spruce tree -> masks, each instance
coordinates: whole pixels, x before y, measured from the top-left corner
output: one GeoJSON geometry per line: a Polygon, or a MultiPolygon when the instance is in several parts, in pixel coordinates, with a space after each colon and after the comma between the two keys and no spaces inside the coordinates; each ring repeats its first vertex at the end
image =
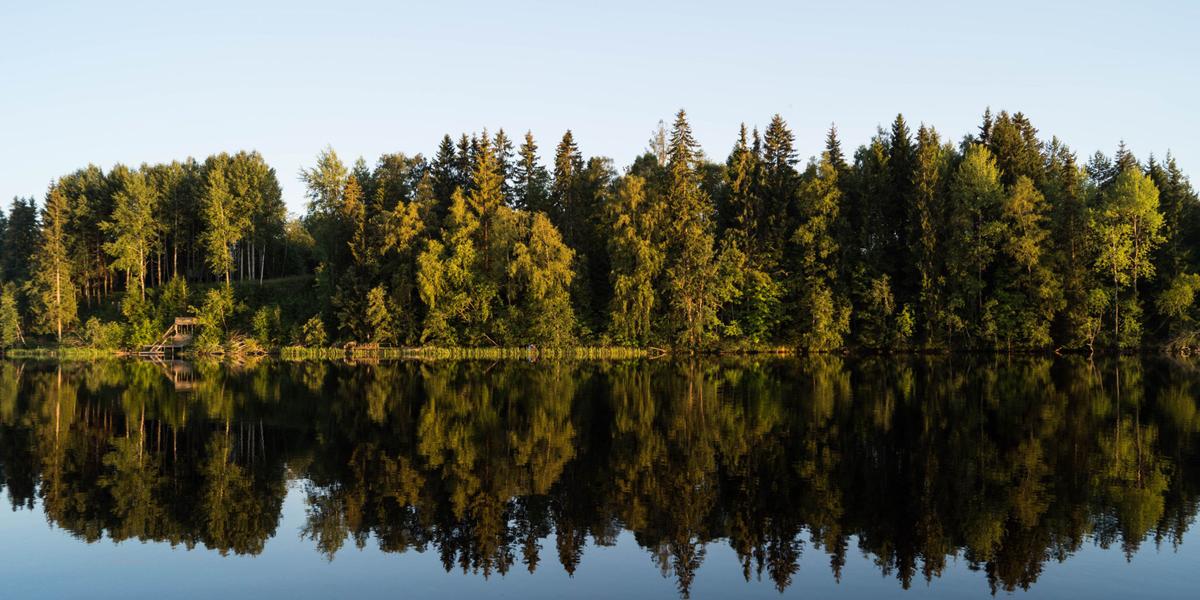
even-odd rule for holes
{"type": "Polygon", "coordinates": [[[537,153],[538,148],[531,132],[527,131],[523,143],[519,149],[516,163],[513,170],[514,205],[516,209],[538,212],[549,215],[552,211],[549,202],[549,175],[545,167],[541,165],[537,153]]]}
{"type": "Polygon", "coordinates": [[[761,209],[758,215],[757,237],[761,240],[765,251],[777,260],[784,244],[794,228],[795,216],[795,200],[798,184],[798,174],[794,166],[797,160],[794,144],[794,135],[780,115],[775,114],[765,132],[762,152],[760,194],[761,209]]]}
{"type": "Polygon", "coordinates": [[[799,287],[793,293],[798,296],[798,314],[802,316],[797,321],[800,347],[813,352],[840,348],[849,329],[850,309],[848,301],[841,295],[837,285],[838,271],[836,261],[838,246],[834,236],[842,197],[838,182],[839,173],[829,153],[825,152],[819,162],[809,167],[799,192],[799,224],[791,239],[797,248],[795,270],[797,278],[792,282],[799,287]]]}

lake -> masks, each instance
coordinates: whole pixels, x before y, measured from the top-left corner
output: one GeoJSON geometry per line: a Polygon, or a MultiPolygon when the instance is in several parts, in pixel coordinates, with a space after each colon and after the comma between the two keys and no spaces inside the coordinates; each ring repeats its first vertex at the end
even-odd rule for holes
{"type": "Polygon", "coordinates": [[[1192,529],[1200,497],[1200,369],[1158,358],[949,356],[845,359],[835,357],[589,362],[263,362],[237,365],[119,361],[65,363],[0,361],[0,597],[479,597],[836,597],[1186,597],[1200,589],[1200,541],[1192,529]]]}

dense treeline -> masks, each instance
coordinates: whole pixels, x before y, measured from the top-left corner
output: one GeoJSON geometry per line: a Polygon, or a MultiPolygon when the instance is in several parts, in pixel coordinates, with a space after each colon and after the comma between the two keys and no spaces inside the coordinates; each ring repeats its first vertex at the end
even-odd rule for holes
{"type": "Polygon", "coordinates": [[[697,145],[683,110],[669,129],[660,123],[645,154],[621,171],[606,157],[585,157],[568,130],[545,166],[532,134],[517,143],[504,132],[444,137],[432,158],[392,154],[348,165],[330,148],[299,175],[307,187],[308,211],[302,218],[287,220],[276,175],[257,153],[222,154],[197,162],[81,170],[53,183],[39,212],[32,199],[16,199],[2,226],[4,295],[0,300],[0,347],[19,341],[19,326],[60,339],[73,331],[93,346],[147,343],[170,317],[196,304],[211,346],[240,330],[267,346],[352,341],[394,345],[489,346],[594,344],[740,349],[791,347],[815,351],[855,348],[889,350],[1138,348],[1162,344],[1193,346],[1200,275],[1196,192],[1173,158],[1141,162],[1124,148],[1082,159],[1056,138],[1045,140],[1022,113],[986,113],[979,131],[954,144],[925,124],[912,131],[902,115],[848,156],[832,127],[821,155],[800,166],[793,133],[778,115],[761,132],[743,127],[725,163],[710,161],[697,145]],[[287,298],[247,301],[246,282],[309,275],[316,291],[303,306],[287,298]],[[94,320],[81,325],[79,312],[102,304],[120,291],[120,325],[94,320]]]}
{"type": "Polygon", "coordinates": [[[832,355],[800,360],[670,361],[564,363],[408,362],[356,365],[325,362],[265,362],[249,368],[200,363],[182,393],[150,362],[0,363],[0,484],[13,508],[40,506],[51,524],[82,540],[153,541],[241,554],[261,554],[277,531],[289,488],[305,497],[303,537],[331,560],[350,545],[376,544],[385,552],[431,551],[447,569],[503,575],[515,568],[597,572],[592,549],[626,541],[639,544],[686,598],[702,567],[721,575],[734,566],[716,550],[728,544],[747,580],[758,577],[784,590],[797,578],[803,556],[810,570],[826,560],[833,577],[870,577],[872,567],[907,588],[965,565],[982,573],[993,592],[1035,586],[1043,572],[1094,544],[1134,555],[1140,547],[1177,546],[1190,537],[1200,499],[1196,371],[1138,358],[988,359],[925,357],[847,361],[832,355]]]}

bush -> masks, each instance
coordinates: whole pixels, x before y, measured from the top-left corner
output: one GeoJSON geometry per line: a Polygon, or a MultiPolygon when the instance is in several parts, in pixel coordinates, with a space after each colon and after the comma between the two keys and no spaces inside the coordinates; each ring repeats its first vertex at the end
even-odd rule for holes
{"type": "Polygon", "coordinates": [[[110,350],[117,349],[121,346],[123,332],[120,324],[113,322],[103,322],[95,317],[91,317],[85,322],[81,336],[86,345],[94,348],[110,350]]]}
{"type": "Polygon", "coordinates": [[[324,347],[327,342],[327,336],[324,323],[318,314],[309,319],[304,325],[301,334],[300,344],[309,347],[324,347]]]}

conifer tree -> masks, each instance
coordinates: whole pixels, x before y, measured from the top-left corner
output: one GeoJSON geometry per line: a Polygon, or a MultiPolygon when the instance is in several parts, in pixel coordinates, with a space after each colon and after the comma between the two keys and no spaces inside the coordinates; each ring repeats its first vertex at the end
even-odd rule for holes
{"type": "Polygon", "coordinates": [[[830,154],[826,151],[819,162],[809,167],[799,192],[799,225],[791,240],[797,247],[795,267],[799,315],[797,320],[800,347],[815,351],[831,350],[842,346],[844,336],[849,330],[850,306],[837,288],[838,269],[835,263],[838,247],[834,236],[842,195],[838,182],[839,174],[830,154]]]}
{"type": "Polygon", "coordinates": [[[548,214],[552,221],[564,234],[569,244],[574,243],[574,233],[571,226],[564,221],[569,207],[575,204],[575,192],[577,188],[579,174],[583,167],[583,162],[572,133],[569,129],[564,134],[556,149],[553,168],[553,176],[550,192],[550,210],[548,214]]]}
{"type": "Polygon", "coordinates": [[[512,141],[501,127],[497,132],[492,143],[501,184],[501,192],[505,206],[513,207],[515,202],[513,185],[514,169],[513,159],[514,155],[514,149],[512,141]]]}
{"type": "Polygon", "coordinates": [[[70,212],[66,196],[56,187],[51,187],[46,199],[46,205],[42,213],[40,240],[32,259],[32,279],[30,287],[33,314],[39,331],[54,334],[61,343],[64,329],[73,325],[77,321],[76,288],[71,266],[65,229],[70,212]]]}
{"type": "Polygon", "coordinates": [[[729,213],[727,226],[729,234],[752,257],[755,253],[758,240],[759,201],[757,194],[758,160],[751,148],[746,126],[742,123],[739,133],[739,138],[727,161],[726,168],[726,181],[729,191],[727,204],[729,213]]]}
{"type": "Polygon", "coordinates": [[[757,234],[769,254],[777,258],[794,227],[795,199],[798,186],[798,174],[794,166],[797,160],[794,144],[794,135],[780,115],[775,114],[765,132],[761,163],[760,201],[761,205],[757,234]]]}
{"type": "Polygon", "coordinates": [[[549,216],[552,212],[549,203],[549,175],[544,166],[540,164],[537,154],[538,148],[531,132],[527,131],[523,143],[519,149],[518,156],[513,172],[514,204],[515,208],[532,212],[540,212],[549,216]]]}
{"type": "Polygon", "coordinates": [[[908,254],[910,262],[906,271],[911,278],[915,294],[914,301],[917,307],[918,323],[924,345],[941,348],[947,331],[954,329],[947,311],[945,293],[945,244],[947,211],[945,204],[945,190],[953,149],[941,143],[938,133],[933,128],[923,125],[918,129],[912,189],[909,205],[908,254]]]}
{"type": "Polygon", "coordinates": [[[724,303],[736,295],[732,277],[721,279],[721,268],[726,262],[717,260],[713,230],[714,211],[709,196],[702,190],[698,167],[700,155],[684,110],[679,110],[671,134],[668,165],[669,181],[666,205],[672,216],[668,246],[666,273],[673,341],[682,346],[696,348],[710,342],[719,324],[718,313],[724,303]]]}
{"type": "Polygon", "coordinates": [[[436,200],[437,214],[439,221],[448,211],[453,191],[459,186],[459,182],[456,171],[458,165],[454,142],[447,133],[442,139],[434,159],[430,165],[431,187],[433,195],[436,200]]]}
{"type": "Polygon", "coordinates": [[[30,272],[28,260],[32,249],[36,246],[38,237],[37,208],[33,198],[14,197],[5,226],[3,254],[0,258],[0,279],[15,282],[28,280],[30,272]]]}

